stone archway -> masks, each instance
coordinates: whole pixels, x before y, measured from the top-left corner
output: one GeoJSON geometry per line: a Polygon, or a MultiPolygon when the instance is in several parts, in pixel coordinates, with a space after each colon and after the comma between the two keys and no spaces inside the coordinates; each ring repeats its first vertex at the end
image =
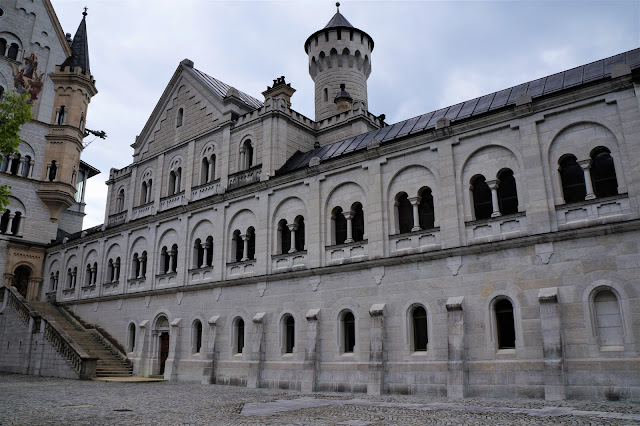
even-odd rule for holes
{"type": "Polygon", "coordinates": [[[11,285],[15,287],[22,296],[26,299],[27,297],[30,280],[32,273],[31,269],[28,267],[23,265],[17,267],[14,271],[11,285]]]}
{"type": "Polygon", "coordinates": [[[156,340],[158,360],[158,374],[163,375],[165,370],[166,362],[169,352],[170,335],[169,332],[169,322],[166,316],[162,315],[156,321],[154,333],[156,340]]]}

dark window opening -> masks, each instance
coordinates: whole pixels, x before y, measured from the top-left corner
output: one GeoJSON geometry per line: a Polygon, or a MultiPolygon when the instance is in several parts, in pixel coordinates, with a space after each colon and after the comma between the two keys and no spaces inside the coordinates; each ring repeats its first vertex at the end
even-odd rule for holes
{"type": "Polygon", "coordinates": [[[343,323],[344,345],[344,353],[353,353],[355,345],[355,320],[354,315],[350,312],[346,312],[343,317],[343,323]]]}
{"type": "Polygon", "coordinates": [[[233,239],[235,242],[235,259],[238,263],[242,260],[243,256],[244,246],[244,242],[240,235],[240,231],[236,230],[234,233],[233,239]]]}
{"type": "Polygon", "coordinates": [[[286,320],[286,342],[285,353],[293,353],[293,349],[295,345],[295,321],[292,316],[288,316],[286,320]]]}
{"type": "Polygon", "coordinates": [[[297,228],[295,234],[295,247],[297,251],[301,251],[305,250],[305,223],[303,218],[299,217],[296,222],[297,224],[297,228]]]}
{"type": "Polygon", "coordinates": [[[194,350],[195,348],[195,353],[200,353],[202,344],[202,332],[203,330],[201,321],[197,321],[195,325],[195,345],[194,350]]]}
{"type": "Polygon", "coordinates": [[[423,230],[427,229],[431,229],[435,227],[435,221],[434,206],[433,197],[431,189],[427,188],[421,192],[421,199],[418,210],[419,210],[419,220],[420,226],[423,230]]]}
{"type": "Polygon", "coordinates": [[[514,349],[516,338],[515,328],[513,307],[510,301],[506,299],[501,299],[495,303],[496,328],[497,328],[498,345],[499,349],[514,349]]]}
{"type": "Polygon", "coordinates": [[[592,155],[592,161],[590,173],[595,195],[599,198],[602,197],[614,196],[618,194],[618,185],[613,158],[611,156],[609,151],[605,148],[598,148],[592,155]]]}
{"type": "Polygon", "coordinates": [[[288,253],[291,248],[291,236],[290,231],[287,225],[287,221],[283,219],[279,222],[278,229],[280,233],[281,244],[280,249],[280,253],[283,254],[288,253]]]}
{"type": "Polygon", "coordinates": [[[244,344],[244,322],[241,318],[237,320],[236,327],[236,331],[237,335],[236,337],[237,353],[240,354],[243,352],[244,344]]]}
{"type": "Polygon", "coordinates": [[[342,208],[338,207],[333,210],[333,214],[335,237],[335,244],[344,244],[347,237],[347,221],[343,214],[342,208]]]}
{"type": "Polygon", "coordinates": [[[475,218],[477,220],[487,219],[490,218],[493,211],[492,202],[492,196],[491,191],[484,177],[485,176],[478,176],[472,180],[472,191],[474,208],[475,218]]]}
{"type": "Polygon", "coordinates": [[[426,351],[427,349],[428,338],[427,331],[427,320],[426,311],[423,307],[419,306],[414,309],[412,314],[414,339],[414,351],[426,351]]]}
{"type": "Polygon", "coordinates": [[[512,171],[507,169],[498,176],[500,182],[497,190],[500,212],[504,215],[514,214],[518,212],[518,199],[517,195],[516,182],[512,171]]]}
{"type": "Polygon", "coordinates": [[[352,221],[352,237],[354,241],[363,241],[364,239],[365,228],[364,223],[364,217],[363,208],[360,203],[356,203],[353,207],[353,211],[354,215],[352,221]]]}
{"type": "Polygon", "coordinates": [[[399,228],[399,232],[400,234],[411,232],[413,225],[413,208],[410,202],[406,193],[401,193],[397,199],[397,205],[399,228]]]}
{"type": "Polygon", "coordinates": [[[566,203],[572,203],[584,201],[586,196],[586,190],[584,178],[584,173],[581,166],[577,162],[576,157],[572,155],[566,155],[560,162],[560,174],[564,199],[566,203]]]}

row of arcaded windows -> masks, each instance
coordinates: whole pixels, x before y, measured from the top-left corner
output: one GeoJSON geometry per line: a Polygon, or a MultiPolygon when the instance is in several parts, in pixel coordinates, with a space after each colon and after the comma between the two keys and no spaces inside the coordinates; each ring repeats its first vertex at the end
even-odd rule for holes
{"type": "Polygon", "coordinates": [[[9,43],[5,38],[0,38],[0,55],[17,61],[20,50],[20,46],[16,43],[9,43]]]}
{"type": "Polygon", "coordinates": [[[603,197],[613,196],[618,194],[618,185],[613,158],[609,150],[604,147],[598,147],[592,151],[590,159],[578,162],[576,157],[572,154],[567,154],[561,157],[559,161],[559,170],[561,181],[563,194],[565,203],[573,203],[603,197]]]}
{"type": "Polygon", "coordinates": [[[518,212],[518,200],[515,177],[512,170],[508,169],[503,169],[498,174],[494,180],[488,180],[482,175],[477,175],[473,177],[470,183],[470,188],[472,195],[474,211],[474,216],[476,220],[481,220],[504,215],[514,214],[518,212]]]}
{"type": "Polygon", "coordinates": [[[24,224],[25,219],[22,212],[16,211],[11,211],[10,209],[6,209],[0,217],[0,234],[8,235],[17,237],[21,237],[23,232],[24,224]]]}

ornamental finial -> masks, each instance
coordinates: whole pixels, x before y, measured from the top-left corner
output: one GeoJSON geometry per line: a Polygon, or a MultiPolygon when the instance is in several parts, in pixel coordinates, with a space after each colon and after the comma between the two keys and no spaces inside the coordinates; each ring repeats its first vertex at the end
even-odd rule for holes
{"type": "Polygon", "coordinates": [[[85,18],[86,17],[88,13],[87,14],[88,7],[84,7],[84,10],[82,14],[85,18]]]}
{"type": "Polygon", "coordinates": [[[337,2],[336,1],[337,13],[339,13],[339,10],[340,4],[341,3],[337,2]]]}

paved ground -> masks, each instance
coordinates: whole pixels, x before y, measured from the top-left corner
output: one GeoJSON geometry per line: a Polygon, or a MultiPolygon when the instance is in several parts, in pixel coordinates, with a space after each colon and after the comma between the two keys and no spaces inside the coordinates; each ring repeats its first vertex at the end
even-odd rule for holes
{"type": "Polygon", "coordinates": [[[98,424],[277,424],[315,425],[448,424],[534,425],[539,424],[602,424],[619,425],[640,424],[640,404],[613,402],[598,403],[574,401],[552,403],[535,400],[468,399],[458,401],[422,396],[393,396],[371,397],[360,394],[302,394],[298,392],[261,389],[256,390],[227,386],[212,386],[167,382],[120,383],[116,382],[79,381],[4,374],[0,373],[0,425],[24,425],[57,424],[73,425],[98,424]]]}

